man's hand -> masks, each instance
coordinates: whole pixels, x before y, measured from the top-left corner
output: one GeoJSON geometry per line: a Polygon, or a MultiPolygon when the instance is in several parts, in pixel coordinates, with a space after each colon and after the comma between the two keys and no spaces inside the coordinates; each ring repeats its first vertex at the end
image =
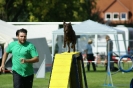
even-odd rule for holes
{"type": "Polygon", "coordinates": [[[26,62],[25,59],[21,58],[23,59],[20,59],[21,64],[22,63],[25,63],[26,62]]]}
{"type": "Polygon", "coordinates": [[[0,72],[6,73],[5,72],[5,67],[4,66],[0,66],[0,72]]]}

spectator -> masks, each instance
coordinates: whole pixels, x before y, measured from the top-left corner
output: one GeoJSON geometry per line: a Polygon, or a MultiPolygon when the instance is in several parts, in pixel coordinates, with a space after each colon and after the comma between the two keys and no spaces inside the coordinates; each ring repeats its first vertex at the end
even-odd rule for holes
{"type": "Polygon", "coordinates": [[[113,43],[112,40],[110,38],[107,34],[105,39],[106,39],[107,45],[106,45],[106,52],[108,53],[106,55],[107,55],[107,59],[106,60],[107,60],[107,63],[105,64],[106,65],[106,71],[108,66],[108,60],[110,59],[109,63],[110,62],[110,69],[112,71],[114,70],[114,62],[113,63],[112,54],[113,54],[113,43]],[[109,53],[110,52],[110,53],[109,53]],[[110,55],[109,54],[110,54],[110,55]],[[108,55],[109,55],[109,56],[108,55]],[[109,57],[109,58],[108,58],[109,57]],[[111,61],[112,61],[112,62],[111,61]]]}
{"type": "Polygon", "coordinates": [[[96,71],[96,67],[94,62],[91,61],[94,61],[94,57],[91,44],[92,44],[92,40],[88,40],[88,43],[85,50],[84,51],[86,52],[87,56],[88,63],[87,64],[87,68],[89,72],[90,70],[90,63],[92,63],[93,70],[96,71]]]}

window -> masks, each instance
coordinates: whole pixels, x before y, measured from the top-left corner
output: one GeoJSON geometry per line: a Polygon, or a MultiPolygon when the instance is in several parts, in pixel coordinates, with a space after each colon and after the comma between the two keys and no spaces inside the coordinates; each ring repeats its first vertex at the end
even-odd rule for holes
{"type": "Polygon", "coordinates": [[[119,13],[113,13],[113,20],[119,20],[119,13]]]}
{"type": "Polygon", "coordinates": [[[111,20],[112,18],[112,14],[110,13],[105,13],[105,20],[111,20]]]}
{"type": "Polygon", "coordinates": [[[123,20],[127,20],[127,13],[124,13],[124,12],[120,14],[120,19],[123,20]]]}
{"type": "Polygon", "coordinates": [[[111,18],[110,14],[107,14],[107,18],[110,19],[111,18]]]}

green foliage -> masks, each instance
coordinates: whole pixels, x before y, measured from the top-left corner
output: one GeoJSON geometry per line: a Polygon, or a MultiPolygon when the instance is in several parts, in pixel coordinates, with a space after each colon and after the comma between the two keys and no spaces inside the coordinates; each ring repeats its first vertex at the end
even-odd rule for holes
{"type": "Polygon", "coordinates": [[[0,7],[0,9],[3,8],[7,17],[8,18],[2,20],[5,20],[15,22],[21,21],[30,22],[46,21],[47,22],[59,22],[64,20],[67,21],[83,21],[89,19],[93,16],[91,11],[95,8],[96,4],[96,1],[94,0],[1,0],[0,3],[2,2],[2,7],[0,7]]]}
{"type": "Polygon", "coordinates": [[[6,14],[4,9],[5,1],[6,0],[0,0],[0,18],[1,18],[5,20],[6,18],[6,14]]]}

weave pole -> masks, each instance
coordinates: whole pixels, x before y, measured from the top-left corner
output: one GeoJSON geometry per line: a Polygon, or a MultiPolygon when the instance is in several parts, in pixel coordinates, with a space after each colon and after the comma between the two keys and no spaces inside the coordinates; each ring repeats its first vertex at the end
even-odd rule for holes
{"type": "MultiPolygon", "coordinates": [[[[107,56],[108,54],[107,63],[108,61],[107,68],[107,72],[104,84],[104,86],[110,87],[114,87],[111,74],[110,67],[110,63],[113,63],[111,62],[110,62],[110,58],[113,58],[112,57],[112,53],[114,52],[111,51],[110,42],[108,40],[107,49],[107,56]]],[[[113,59],[111,59],[111,60],[112,60],[113,59]]]]}
{"type": "Polygon", "coordinates": [[[113,87],[114,87],[111,74],[110,69],[110,57],[112,52],[108,52],[108,61],[107,72],[104,84],[104,86],[113,87]]]}

